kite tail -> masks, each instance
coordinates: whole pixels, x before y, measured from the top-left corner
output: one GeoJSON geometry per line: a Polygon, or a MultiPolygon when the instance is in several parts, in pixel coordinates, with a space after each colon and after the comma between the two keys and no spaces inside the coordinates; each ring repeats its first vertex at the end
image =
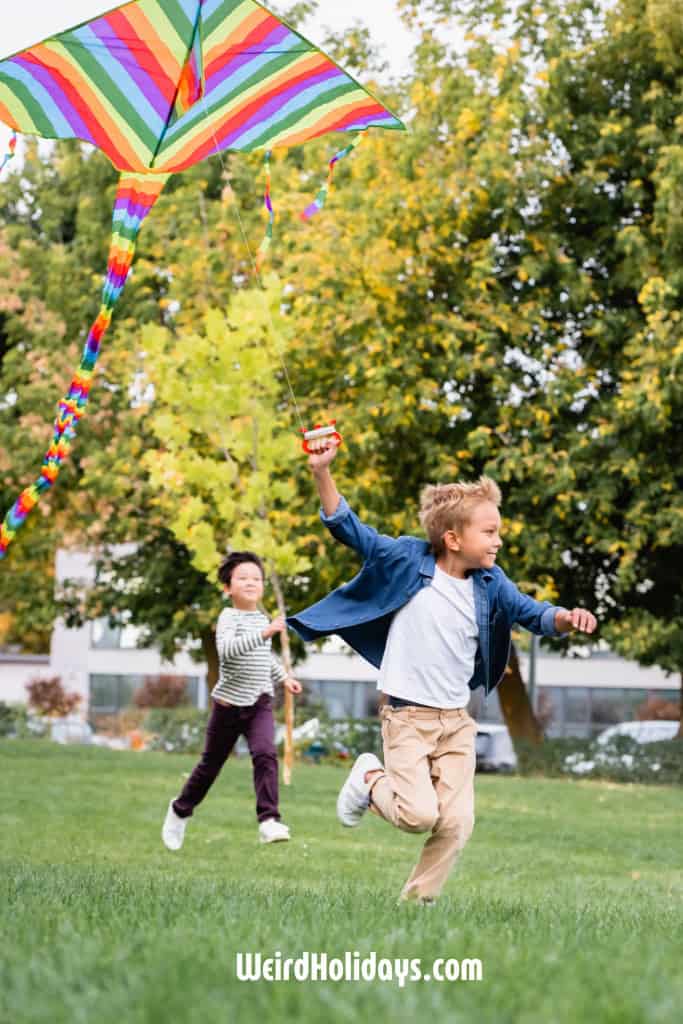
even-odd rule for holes
{"type": "Polygon", "coordinates": [[[358,133],[346,147],[336,153],[329,162],[328,169],[328,175],[315,199],[300,215],[302,220],[307,220],[322,210],[324,206],[331,186],[333,181],[335,165],[355,149],[362,139],[362,133],[358,133]]]}
{"type": "Polygon", "coordinates": [[[112,238],[100,310],[88,334],[81,360],[67,393],[59,404],[54,426],[53,438],[45,456],[38,479],[21,493],[0,527],[0,558],[4,557],[8,547],[43,493],[54,485],[62,465],[69,453],[78,422],[84,414],[102,339],[111,321],[113,309],[123,289],[130,270],[134,254],[136,237],[144,220],[160,194],[169,175],[155,175],[124,173],[120,178],[113,211],[112,238]]]}
{"type": "Polygon", "coordinates": [[[259,272],[272,244],[274,219],[274,211],[271,196],[271,183],[270,160],[271,153],[269,149],[265,155],[265,182],[264,205],[268,215],[268,222],[264,237],[258,248],[256,255],[256,271],[259,272]]]}
{"type": "Polygon", "coordinates": [[[13,130],[8,145],[8,149],[0,162],[0,173],[14,156],[17,144],[17,134],[13,130]]]}

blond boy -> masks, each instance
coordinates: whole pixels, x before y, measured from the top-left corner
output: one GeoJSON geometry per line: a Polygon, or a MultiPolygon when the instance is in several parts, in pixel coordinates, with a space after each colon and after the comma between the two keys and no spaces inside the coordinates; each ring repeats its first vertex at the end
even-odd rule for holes
{"type": "Polygon", "coordinates": [[[387,699],[381,712],[384,764],[373,754],[359,755],[336,801],[338,818],[348,828],[358,825],[367,808],[402,831],[430,834],[400,896],[429,904],[436,899],[474,827],[475,723],[466,710],[472,689],[483,686],[487,695],[498,685],[506,668],[514,623],[540,635],[557,636],[575,630],[591,633],[597,624],[594,615],[583,609],[568,610],[524,596],[495,563],[501,544],[500,491],[492,479],[426,487],[422,493],[420,516],[428,541],[413,537],[390,538],[361,523],[337,489],[329,469],[337,447],[322,438],[308,459],[322,503],[321,518],[336,539],[356,550],[364,560],[360,574],[322,600],[287,621],[307,642],[335,632],[380,670],[378,685],[387,699]]]}

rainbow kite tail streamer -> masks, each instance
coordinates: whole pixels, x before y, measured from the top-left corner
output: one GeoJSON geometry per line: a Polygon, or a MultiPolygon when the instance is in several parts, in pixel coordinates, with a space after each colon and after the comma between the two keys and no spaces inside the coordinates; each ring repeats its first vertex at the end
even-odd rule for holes
{"type": "Polygon", "coordinates": [[[143,222],[159,196],[168,178],[168,174],[158,175],[123,173],[119,182],[113,211],[112,238],[100,310],[88,334],[81,360],[67,393],[59,404],[52,441],[45,455],[38,479],[21,493],[0,527],[0,559],[4,556],[11,542],[44,492],[52,487],[69,452],[76,433],[77,423],[84,414],[103,337],[111,321],[114,307],[122,291],[129,273],[134,255],[136,238],[143,222]]]}
{"type": "Polygon", "coordinates": [[[300,215],[302,220],[307,220],[322,210],[324,206],[333,180],[335,165],[354,150],[360,144],[362,137],[362,133],[358,133],[346,147],[336,153],[329,162],[328,167],[328,175],[326,180],[323,184],[315,199],[300,215]]]}
{"type": "Polygon", "coordinates": [[[268,222],[264,237],[258,248],[256,255],[256,272],[260,272],[263,263],[267,256],[271,246],[273,237],[274,211],[271,195],[271,182],[270,161],[271,153],[269,149],[265,155],[265,182],[264,205],[268,215],[268,222]]]}
{"type": "Polygon", "coordinates": [[[12,132],[8,145],[7,151],[0,162],[0,174],[9,161],[13,158],[15,154],[17,143],[17,135],[15,131],[12,132]]]}

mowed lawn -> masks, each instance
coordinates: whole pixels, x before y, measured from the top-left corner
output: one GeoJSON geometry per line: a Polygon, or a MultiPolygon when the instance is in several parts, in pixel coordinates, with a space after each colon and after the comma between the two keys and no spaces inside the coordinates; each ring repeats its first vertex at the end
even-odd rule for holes
{"type": "Polygon", "coordinates": [[[643,1024],[680,1021],[683,1004],[683,794],[680,789],[567,781],[477,777],[477,822],[474,835],[440,902],[432,908],[396,904],[396,897],[422,842],[421,837],[401,834],[369,814],[357,830],[343,830],[335,821],[334,802],[345,772],[341,767],[301,765],[282,797],[283,815],[292,828],[292,842],[264,847],[257,842],[249,761],[232,759],[189,826],[184,850],[172,855],[162,847],[159,832],[166,805],[195,761],[193,757],[61,747],[45,742],[0,742],[0,1020],[18,1024],[162,1024],[285,1021],[384,1021],[643,1024]],[[481,958],[484,978],[478,982],[451,981],[269,982],[241,982],[236,975],[237,951],[297,957],[305,950],[342,958],[346,951],[383,958],[421,958],[425,972],[435,958],[481,958]]]}

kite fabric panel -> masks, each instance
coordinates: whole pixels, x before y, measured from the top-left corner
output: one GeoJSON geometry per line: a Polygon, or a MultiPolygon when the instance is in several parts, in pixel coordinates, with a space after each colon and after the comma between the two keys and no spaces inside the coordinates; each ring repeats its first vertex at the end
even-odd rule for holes
{"type": "MultiPolygon", "coordinates": [[[[0,62],[0,120],[16,131],[48,138],[78,138],[101,149],[121,173],[114,207],[112,240],[100,311],[87,337],[81,362],[56,414],[52,439],[36,481],[22,491],[0,527],[0,559],[43,493],[53,486],[75,436],[77,424],[85,409],[102,340],[131,267],[138,231],[171,174],[224,150],[247,151],[297,145],[330,132],[355,132],[354,140],[330,160],[328,182],[306,212],[307,217],[322,206],[336,161],[351,150],[364,130],[374,127],[405,130],[401,122],[329,58],[254,0],[134,0],[0,62]]],[[[257,258],[259,266],[271,242],[273,219],[269,172],[265,191],[269,225],[257,258]]]]}
{"type": "Polygon", "coordinates": [[[0,63],[0,119],[16,130],[49,138],[78,138],[99,147],[121,171],[169,173],[180,171],[221,150],[249,151],[297,145],[329,132],[362,130],[375,127],[403,130],[403,124],[351,77],[313,45],[254,0],[133,0],[76,28],[61,33],[0,63]]]}

